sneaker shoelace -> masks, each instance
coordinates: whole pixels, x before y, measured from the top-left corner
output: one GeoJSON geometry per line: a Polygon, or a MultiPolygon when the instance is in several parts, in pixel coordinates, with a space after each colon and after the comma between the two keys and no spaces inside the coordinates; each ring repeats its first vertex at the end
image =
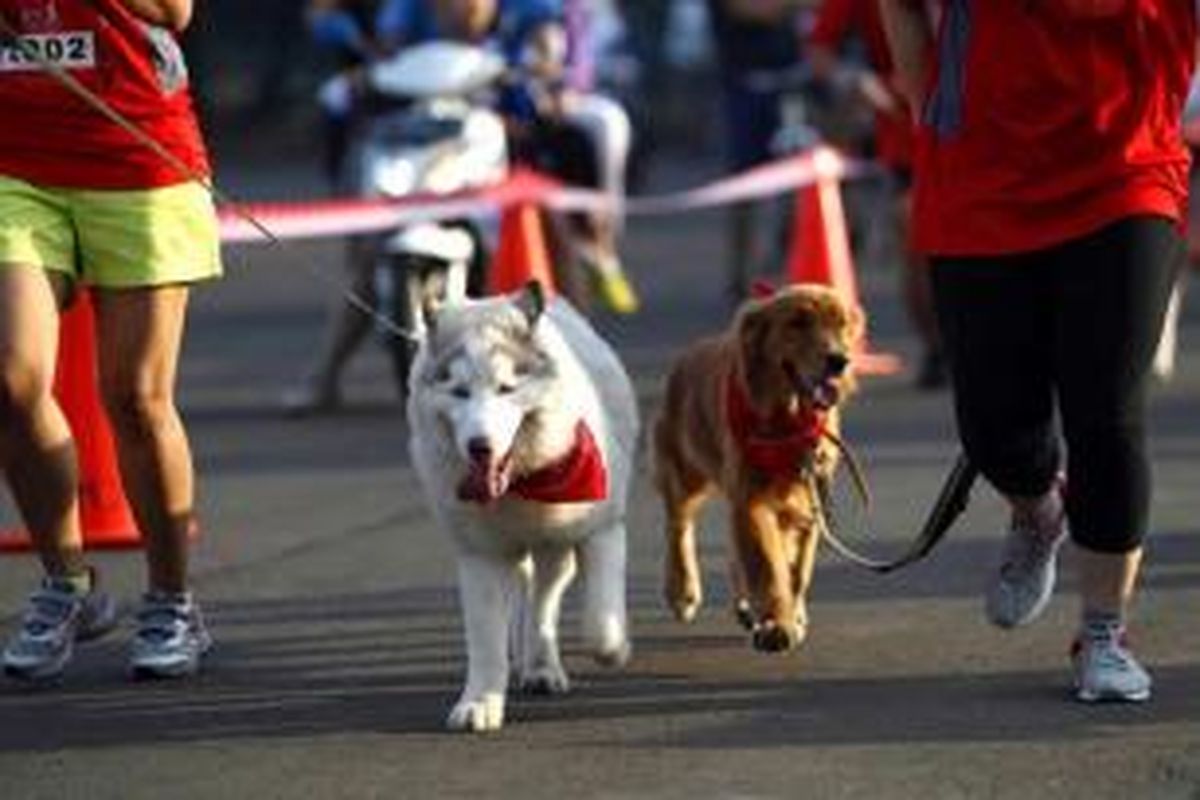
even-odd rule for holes
{"type": "Polygon", "coordinates": [[[1130,654],[1123,647],[1117,646],[1114,641],[1103,645],[1094,644],[1091,657],[1096,665],[1104,669],[1122,673],[1134,673],[1134,666],[1130,654]]]}
{"type": "Polygon", "coordinates": [[[1134,660],[1128,648],[1126,636],[1123,632],[1114,631],[1090,632],[1079,638],[1073,643],[1072,655],[1077,658],[1083,655],[1086,649],[1086,655],[1090,662],[1099,667],[1125,673],[1134,671],[1134,660]]]}
{"type": "Polygon", "coordinates": [[[1027,574],[1044,562],[1057,546],[1059,537],[1056,530],[1052,535],[1045,530],[1026,523],[1018,523],[1013,526],[1014,535],[1010,538],[1001,572],[1006,577],[1027,574]]]}
{"type": "Polygon", "coordinates": [[[70,616],[74,606],[73,601],[61,592],[49,589],[42,589],[35,592],[29,599],[29,606],[22,624],[23,632],[32,637],[42,637],[64,623],[70,616]]]}
{"type": "Polygon", "coordinates": [[[1051,498],[1057,501],[1050,512],[1044,507],[1020,518],[1014,518],[1012,522],[1012,535],[1008,538],[1002,574],[1006,574],[1011,570],[1030,571],[1051,556],[1065,534],[1065,506],[1064,499],[1066,480],[1060,473],[1051,489],[1051,498]]]}
{"type": "Polygon", "coordinates": [[[137,614],[138,628],[137,637],[155,645],[168,641],[181,633],[188,626],[188,617],[186,609],[177,605],[165,604],[148,605],[137,614]]]}

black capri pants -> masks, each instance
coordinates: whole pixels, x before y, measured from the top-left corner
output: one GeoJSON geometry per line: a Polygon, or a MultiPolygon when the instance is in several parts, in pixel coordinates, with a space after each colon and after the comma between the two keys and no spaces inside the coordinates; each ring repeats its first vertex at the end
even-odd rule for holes
{"type": "Polygon", "coordinates": [[[939,257],[932,259],[934,299],[952,377],[959,433],[968,456],[997,490],[1007,495],[1039,496],[1048,490],[1066,458],[1066,508],[1073,541],[1091,551],[1122,554],[1139,547],[1148,531],[1151,477],[1146,438],[1146,410],[1151,368],[1172,286],[1184,258],[1184,243],[1173,222],[1157,215],[1124,218],[1086,236],[1044,250],[993,257],[939,257]]]}

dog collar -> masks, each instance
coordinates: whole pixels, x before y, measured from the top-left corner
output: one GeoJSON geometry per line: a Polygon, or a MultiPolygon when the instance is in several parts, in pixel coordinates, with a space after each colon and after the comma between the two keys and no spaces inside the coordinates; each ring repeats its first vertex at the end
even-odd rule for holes
{"type": "Polygon", "coordinates": [[[605,500],[609,495],[608,474],[601,452],[588,426],[581,420],[576,426],[574,443],[570,451],[559,461],[528,474],[515,478],[509,488],[508,493],[526,500],[549,503],[586,502],[605,500]]]}
{"type": "Polygon", "coordinates": [[[726,382],[726,414],[729,428],[742,455],[749,466],[769,475],[789,475],[794,473],[801,461],[813,452],[826,431],[826,412],[803,406],[796,414],[778,413],[765,416],[755,412],[745,388],[735,374],[731,373],[726,382]]]}

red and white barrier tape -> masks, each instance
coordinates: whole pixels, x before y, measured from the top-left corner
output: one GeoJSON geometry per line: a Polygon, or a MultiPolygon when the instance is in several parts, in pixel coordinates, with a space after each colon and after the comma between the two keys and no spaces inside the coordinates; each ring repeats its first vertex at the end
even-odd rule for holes
{"type": "Polygon", "coordinates": [[[443,220],[485,214],[513,204],[531,203],[563,211],[584,211],[620,209],[628,216],[653,216],[714,207],[771,196],[826,180],[840,181],[865,175],[873,168],[863,162],[849,161],[829,147],[820,147],[811,151],[784,158],[694,189],[660,195],[620,199],[603,192],[567,187],[558,180],[521,168],[500,184],[451,195],[417,195],[401,199],[345,199],[289,203],[241,204],[220,209],[221,239],[227,243],[265,242],[262,232],[247,220],[255,219],[280,239],[328,237],[384,231],[415,222],[443,220]]]}
{"type": "Polygon", "coordinates": [[[697,188],[667,195],[633,198],[627,200],[625,205],[626,213],[632,215],[653,215],[716,207],[768,197],[825,181],[839,182],[871,174],[876,168],[865,162],[849,160],[830,147],[819,147],[810,151],[771,162],[697,188]]]}

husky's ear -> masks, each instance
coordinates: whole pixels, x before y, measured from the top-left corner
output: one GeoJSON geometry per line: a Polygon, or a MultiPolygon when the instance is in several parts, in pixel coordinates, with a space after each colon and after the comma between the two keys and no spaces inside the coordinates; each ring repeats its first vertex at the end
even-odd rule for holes
{"type": "Polygon", "coordinates": [[[532,329],[545,311],[546,303],[545,291],[541,283],[535,280],[530,280],[515,298],[514,303],[518,309],[526,318],[531,329],[532,329]]]}

